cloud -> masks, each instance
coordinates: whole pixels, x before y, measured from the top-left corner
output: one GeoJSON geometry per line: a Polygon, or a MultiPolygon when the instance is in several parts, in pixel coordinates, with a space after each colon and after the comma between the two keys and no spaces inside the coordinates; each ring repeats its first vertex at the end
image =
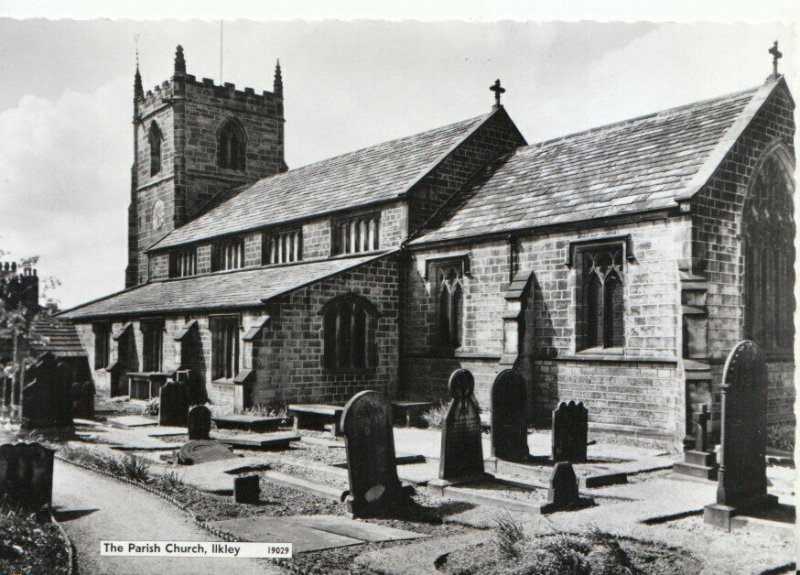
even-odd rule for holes
{"type": "Polygon", "coordinates": [[[64,307],[123,288],[126,261],[127,207],[129,199],[129,167],[132,156],[131,143],[130,104],[130,78],[118,76],[89,93],[67,92],[54,101],[29,95],[22,97],[16,106],[0,113],[0,133],[5,144],[0,150],[0,247],[17,258],[39,255],[39,275],[56,277],[63,283],[54,294],[64,307]]]}

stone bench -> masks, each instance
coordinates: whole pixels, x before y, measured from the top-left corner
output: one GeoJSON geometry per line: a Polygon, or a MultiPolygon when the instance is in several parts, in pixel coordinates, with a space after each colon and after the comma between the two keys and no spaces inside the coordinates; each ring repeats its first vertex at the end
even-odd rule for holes
{"type": "Polygon", "coordinates": [[[395,420],[399,417],[405,421],[405,427],[411,427],[412,419],[418,417],[433,406],[433,402],[419,401],[406,401],[396,400],[390,402],[395,420]]]}
{"type": "Polygon", "coordinates": [[[334,435],[341,435],[340,420],[344,407],[342,406],[323,404],[290,404],[288,407],[288,413],[293,416],[293,429],[296,433],[300,427],[318,427],[327,423],[332,425],[334,435]]]}

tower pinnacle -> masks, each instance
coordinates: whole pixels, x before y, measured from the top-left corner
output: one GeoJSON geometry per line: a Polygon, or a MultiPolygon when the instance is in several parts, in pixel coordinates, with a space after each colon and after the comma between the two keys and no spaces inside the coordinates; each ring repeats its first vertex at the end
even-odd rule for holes
{"type": "Polygon", "coordinates": [[[182,45],[178,45],[176,49],[175,59],[174,66],[174,70],[176,75],[186,73],[186,63],[184,57],[182,45]]]}
{"type": "Polygon", "coordinates": [[[283,86],[281,69],[279,60],[278,58],[277,62],[274,75],[274,80],[273,91],[276,95],[281,96],[283,95],[283,86]]]}

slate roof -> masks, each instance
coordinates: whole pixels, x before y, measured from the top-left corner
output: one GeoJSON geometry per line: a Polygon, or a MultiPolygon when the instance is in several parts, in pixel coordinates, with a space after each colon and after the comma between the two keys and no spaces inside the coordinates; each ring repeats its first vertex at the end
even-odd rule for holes
{"type": "Polygon", "coordinates": [[[704,185],[755,114],[781,80],[770,80],[761,87],[676,108],[517,149],[494,171],[481,176],[468,186],[459,204],[452,204],[442,215],[443,221],[433,222],[410,243],[415,244],[504,232],[519,229],[578,221],[677,206],[676,201],[688,199],[704,185]]]}
{"type": "Polygon", "coordinates": [[[198,310],[208,311],[239,308],[260,307],[265,301],[336,274],[359,266],[367,262],[384,257],[387,253],[348,258],[342,258],[273,267],[252,268],[179,279],[158,281],[137,286],[62,312],[59,317],[70,319],[83,319],[144,314],[172,314],[198,310]]]}
{"type": "Polygon", "coordinates": [[[403,194],[418,180],[491,116],[492,113],[406,137],[394,140],[328,159],[263,179],[197,218],[170,233],[149,249],[160,249],[225,234],[233,233],[330,212],[393,199],[403,194]]]}
{"type": "Polygon", "coordinates": [[[82,345],[75,327],[71,322],[61,321],[55,318],[36,319],[32,324],[33,337],[31,343],[32,348],[38,353],[52,352],[57,357],[87,357],[82,345]]]}

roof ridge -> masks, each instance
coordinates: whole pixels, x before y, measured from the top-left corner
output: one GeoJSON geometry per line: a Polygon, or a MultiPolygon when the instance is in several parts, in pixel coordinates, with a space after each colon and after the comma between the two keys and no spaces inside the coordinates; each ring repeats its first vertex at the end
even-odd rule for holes
{"type": "Polygon", "coordinates": [[[552,138],[539,142],[534,143],[523,147],[530,148],[536,148],[573,138],[578,136],[621,127],[652,118],[662,117],[680,110],[688,110],[708,104],[712,102],[719,102],[729,99],[742,96],[750,92],[754,94],[758,92],[764,85],[762,85],[719,96],[671,107],[654,112],[610,123],[552,138]]]}
{"type": "Polygon", "coordinates": [[[487,119],[496,111],[492,112],[444,125],[389,140],[366,146],[340,154],[326,158],[279,173],[264,177],[257,180],[248,186],[248,188],[254,186],[263,181],[286,175],[345,157],[362,153],[369,150],[383,146],[387,146],[405,140],[409,140],[423,135],[442,130],[463,124],[467,124],[487,119]]]}

